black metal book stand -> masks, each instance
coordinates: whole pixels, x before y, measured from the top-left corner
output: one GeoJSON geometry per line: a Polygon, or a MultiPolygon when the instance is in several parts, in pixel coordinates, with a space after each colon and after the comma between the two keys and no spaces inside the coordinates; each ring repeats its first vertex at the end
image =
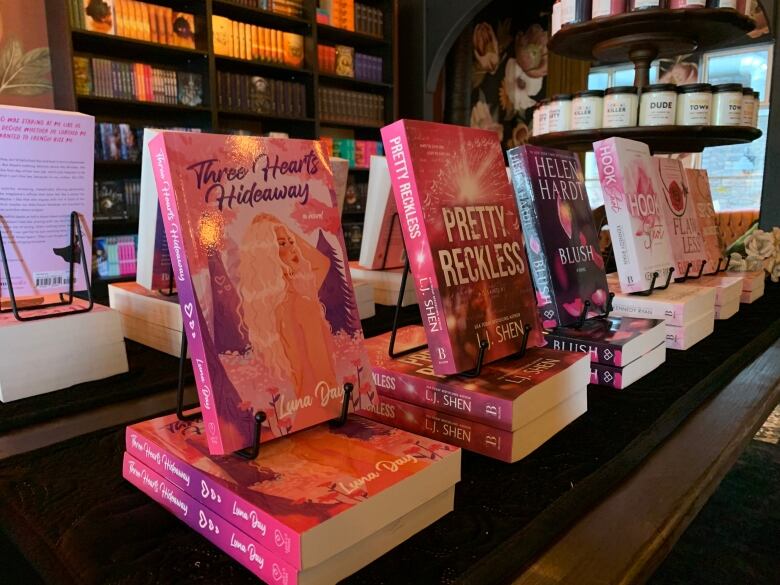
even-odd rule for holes
{"type": "MultiPolygon", "coordinates": [[[[94,307],[94,301],[92,295],[87,255],[83,253],[84,245],[79,213],[73,210],[70,215],[70,230],[68,246],[60,250],[60,255],[69,263],[69,289],[66,297],[63,293],[58,294],[61,301],[27,306],[21,306],[16,298],[11,279],[9,263],[4,244],[2,229],[0,229],[0,258],[3,268],[3,274],[7,284],[10,309],[4,309],[0,305],[0,313],[12,312],[15,318],[22,322],[39,320],[89,312],[94,307]],[[57,313],[41,314],[26,316],[21,313],[25,311],[39,310],[47,308],[72,305],[76,297],[74,293],[75,269],[76,263],[80,263],[82,268],[87,297],[87,306],[57,313]]],[[[4,218],[0,215],[0,226],[8,230],[8,225],[4,218]]]]}

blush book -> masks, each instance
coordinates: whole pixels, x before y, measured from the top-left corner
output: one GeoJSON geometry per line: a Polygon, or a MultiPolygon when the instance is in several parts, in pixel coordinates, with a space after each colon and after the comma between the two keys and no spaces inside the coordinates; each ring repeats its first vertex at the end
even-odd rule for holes
{"type": "Polygon", "coordinates": [[[623,367],[635,361],[660,344],[663,344],[665,333],[664,321],[659,319],[651,319],[611,316],[604,318],[586,320],[580,328],[568,327],[558,327],[545,335],[549,347],[554,350],[586,353],[590,355],[591,362],[614,367],[623,367]]]}
{"type": "Polygon", "coordinates": [[[507,153],[533,280],[536,289],[537,303],[545,329],[574,324],[584,315],[589,318],[606,313],[607,285],[603,259],[578,157],[574,152],[520,145],[507,153]]]}
{"type": "Polygon", "coordinates": [[[250,446],[257,412],[267,416],[262,426],[263,443],[337,417],[344,401],[346,383],[354,385],[349,406],[355,408],[369,404],[374,390],[349,270],[329,161],[319,141],[174,132],[161,132],[148,143],[173,269],[211,453],[223,454],[250,446]]]}
{"type": "Polygon", "coordinates": [[[585,383],[563,401],[514,431],[501,429],[432,409],[381,395],[378,403],[361,412],[365,416],[384,423],[508,463],[513,463],[527,456],[587,411],[587,375],[585,383]]]}
{"type": "Polygon", "coordinates": [[[484,364],[518,352],[526,341],[529,348],[539,346],[543,341],[514,195],[507,178],[500,142],[494,132],[458,126],[401,119],[381,130],[404,240],[435,371],[446,376],[475,368],[482,341],[487,343],[484,364]]]}
{"type": "Polygon", "coordinates": [[[386,158],[382,156],[371,156],[365,213],[359,263],[362,268],[373,270],[399,268],[404,266],[406,257],[400,225],[392,190],[391,180],[386,158]]]}
{"type": "Polygon", "coordinates": [[[704,243],[693,198],[691,196],[685,169],[679,159],[654,156],[653,160],[657,167],[662,189],[661,206],[665,217],[666,229],[672,248],[673,257],[675,261],[675,275],[680,278],[687,273],[697,276],[707,265],[704,243]]]}
{"type": "Polygon", "coordinates": [[[664,285],[674,264],[668,227],[665,221],[663,207],[663,188],[647,144],[618,137],[613,137],[593,143],[615,259],[622,289],[627,293],[641,292],[650,289],[654,272],[658,273],[656,285],[664,285]]]}
{"type": "Polygon", "coordinates": [[[703,169],[685,169],[689,190],[690,200],[695,210],[703,240],[703,249],[706,261],[704,274],[712,274],[725,265],[726,260],[725,255],[726,246],[717,220],[717,213],[714,208],[707,171],[703,169]]]}
{"type": "MultiPolygon", "coordinates": [[[[366,345],[372,365],[372,372],[377,392],[382,396],[407,402],[508,431],[516,430],[569,398],[588,383],[589,361],[586,356],[542,348],[530,349],[522,358],[509,358],[484,366],[479,378],[468,378],[455,375],[445,377],[434,373],[428,349],[391,359],[387,355],[390,333],[367,339],[366,345]]],[[[396,342],[401,347],[417,346],[425,341],[424,329],[419,326],[407,326],[398,330],[396,342]]]]}
{"type": "Polygon", "coordinates": [[[130,425],[126,431],[126,451],[164,479],[172,483],[200,504],[208,507],[254,540],[277,558],[298,570],[310,569],[340,554],[451,489],[460,478],[460,452],[457,448],[353,415],[340,428],[324,424],[263,445],[258,460],[246,460],[233,456],[214,456],[209,453],[203,422],[181,422],[174,414],[130,425]]]}

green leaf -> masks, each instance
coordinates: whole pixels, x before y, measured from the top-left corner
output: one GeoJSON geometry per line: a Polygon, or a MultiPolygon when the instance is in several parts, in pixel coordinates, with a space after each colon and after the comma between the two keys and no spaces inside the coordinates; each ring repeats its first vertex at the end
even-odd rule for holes
{"type": "Polygon", "coordinates": [[[26,53],[22,52],[21,46],[16,39],[11,39],[0,52],[0,94],[33,96],[46,93],[52,89],[52,83],[48,78],[51,68],[49,48],[43,47],[36,48],[26,53]]]}
{"type": "Polygon", "coordinates": [[[11,38],[0,51],[0,86],[5,84],[8,78],[12,76],[14,72],[18,70],[23,53],[21,45],[16,39],[11,38]]]}

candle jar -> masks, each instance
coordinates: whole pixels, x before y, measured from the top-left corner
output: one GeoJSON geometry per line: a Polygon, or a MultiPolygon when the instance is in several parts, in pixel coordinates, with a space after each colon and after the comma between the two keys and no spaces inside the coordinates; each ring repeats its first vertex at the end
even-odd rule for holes
{"type": "Polygon", "coordinates": [[[648,9],[668,8],[668,0],[628,0],[628,11],[631,12],[648,9]]]}
{"type": "Polygon", "coordinates": [[[592,0],[562,0],[561,25],[564,26],[581,23],[590,20],[592,9],[592,0]]]}
{"type": "Polygon", "coordinates": [[[676,109],[677,97],[676,86],[673,84],[655,84],[644,87],[641,93],[639,115],[639,126],[653,126],[674,125],[676,109]]]}
{"type": "Polygon", "coordinates": [[[688,126],[705,125],[711,125],[712,99],[712,88],[711,84],[698,83],[682,85],[677,87],[677,97],[676,124],[688,126]]]}
{"type": "Polygon", "coordinates": [[[605,91],[602,120],[602,128],[608,128],[629,127],[637,125],[637,115],[638,105],[637,88],[633,86],[619,86],[610,88],[605,91]]]}
{"type": "Polygon", "coordinates": [[[571,118],[571,130],[577,130],[601,129],[602,125],[604,91],[600,90],[587,90],[575,93],[572,101],[571,118]]]}
{"type": "Polygon", "coordinates": [[[592,19],[614,16],[626,12],[626,0],[592,0],[592,11],[591,15],[592,19]]]}
{"type": "Polygon", "coordinates": [[[562,14],[562,3],[560,0],[556,0],[555,4],[554,4],[552,9],[551,28],[551,36],[555,35],[561,28],[562,14]]]}
{"type": "Polygon", "coordinates": [[[742,119],[741,111],[742,105],[742,86],[739,84],[722,84],[713,86],[712,125],[718,125],[737,126],[741,125],[742,119]]]}
{"type": "Polygon", "coordinates": [[[553,96],[548,107],[548,132],[564,132],[570,130],[572,98],[572,94],[558,94],[553,96]]]}
{"type": "Polygon", "coordinates": [[[670,8],[675,9],[680,9],[701,8],[706,6],[706,0],[670,0],[670,8]]]}
{"type": "Polygon", "coordinates": [[[756,99],[752,88],[743,88],[742,92],[741,113],[741,126],[753,126],[754,112],[756,106],[756,99]]]}
{"type": "Polygon", "coordinates": [[[538,133],[535,135],[543,135],[549,133],[549,119],[548,117],[549,99],[542,99],[538,104],[539,113],[538,116],[538,133]]]}
{"type": "Polygon", "coordinates": [[[737,9],[738,0],[707,0],[706,5],[709,8],[724,8],[737,9]]]}
{"type": "Polygon", "coordinates": [[[758,119],[760,107],[760,96],[758,91],[754,91],[754,99],[755,97],[754,106],[752,126],[755,128],[758,128],[758,119]]]}

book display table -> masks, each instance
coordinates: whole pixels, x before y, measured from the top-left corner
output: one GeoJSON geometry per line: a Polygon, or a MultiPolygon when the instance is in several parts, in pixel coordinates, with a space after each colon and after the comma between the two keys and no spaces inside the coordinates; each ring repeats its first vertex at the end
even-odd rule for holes
{"type": "MultiPolygon", "coordinates": [[[[714,396],[780,337],[780,287],[768,284],[763,298],[741,308],[739,318],[715,323],[715,332],[687,352],[669,352],[666,363],[622,392],[594,386],[588,388],[588,412],[527,458],[512,466],[464,452],[462,478],[456,489],[455,511],[345,581],[349,583],[504,583],[512,580],[569,526],[613,491],[697,409],[714,396]]],[[[123,480],[120,474],[124,440],[124,425],[99,431],[0,462],[0,544],[0,560],[14,583],[148,583],[203,582],[258,583],[253,576],[123,480]]],[[[772,388],[780,375],[776,362],[760,372],[772,388]]],[[[771,396],[756,397],[755,409],[764,409],[771,396]]]]}

